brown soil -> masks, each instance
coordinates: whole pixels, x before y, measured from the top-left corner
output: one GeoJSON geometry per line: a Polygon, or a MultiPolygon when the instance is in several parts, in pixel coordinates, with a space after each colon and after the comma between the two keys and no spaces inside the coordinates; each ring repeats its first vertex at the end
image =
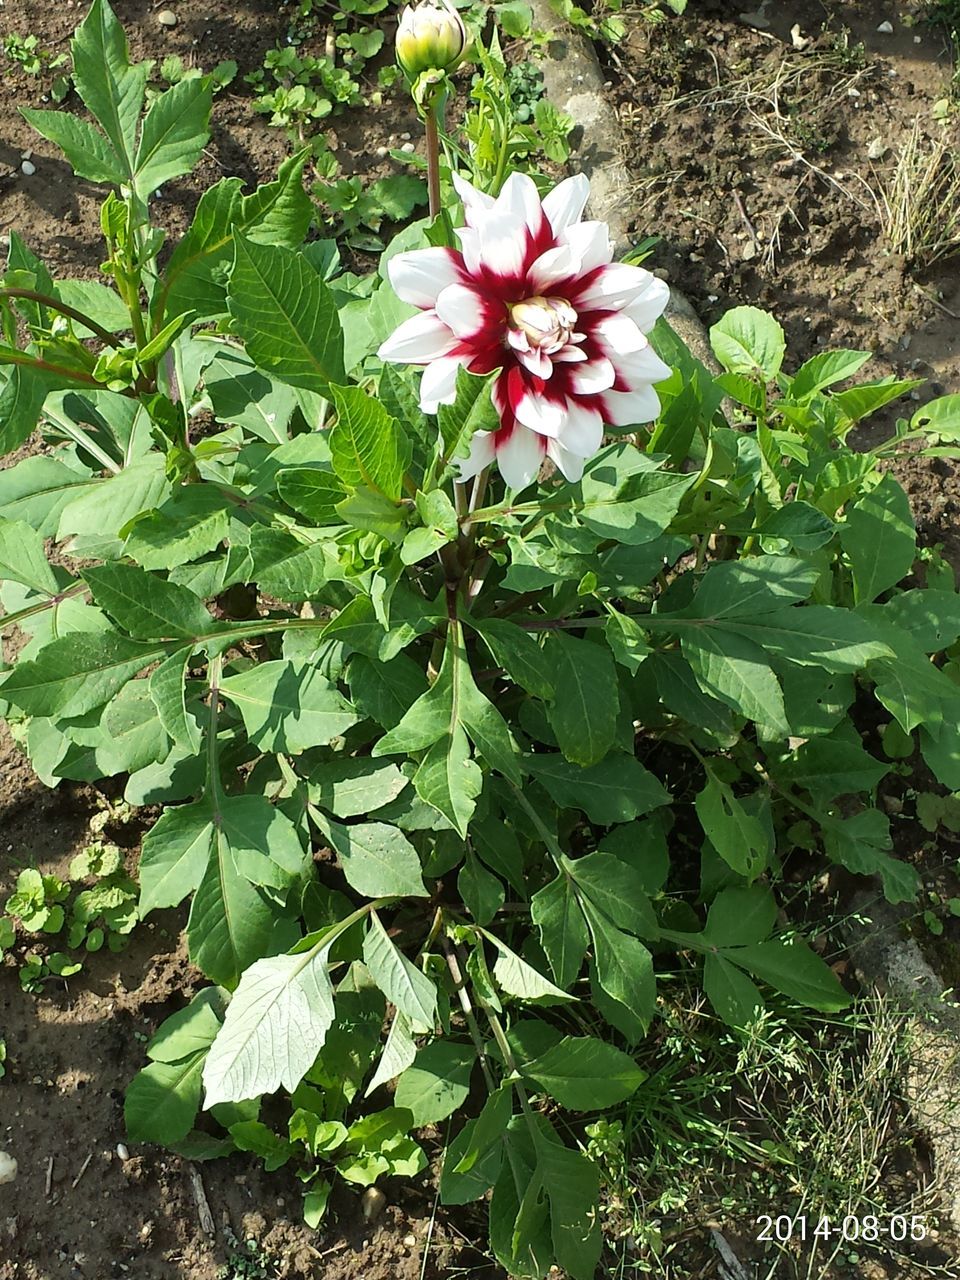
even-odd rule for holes
{"type": "MultiPolygon", "coordinates": [[[[919,373],[932,379],[932,391],[960,390],[960,325],[923,298],[914,285],[960,314],[960,283],[955,260],[919,273],[884,252],[855,171],[875,184],[890,161],[867,162],[865,146],[880,133],[894,154],[907,124],[941,95],[948,68],[939,37],[925,28],[904,30],[893,3],[818,3],[796,0],[768,5],[773,26],[760,35],[736,19],[748,0],[691,0],[686,19],[654,27],[630,18],[630,35],[610,66],[612,89],[631,134],[639,235],[653,230],[665,236],[653,262],[687,293],[707,323],[740,301],[771,307],[787,328],[794,364],[823,346],[848,345],[877,349],[876,372],[919,373]],[[789,45],[793,22],[823,50],[845,22],[867,53],[854,85],[861,97],[827,92],[838,78],[829,68],[804,73],[804,102],[795,143],[837,186],[768,145],[741,105],[688,98],[749,73],[765,75],[802,58],[789,45]],[[888,16],[898,28],[892,38],[875,32],[888,16]],[[766,249],[779,225],[779,244],[771,256],[766,249]]],[[[83,973],[38,997],[21,994],[13,961],[0,965],[0,1030],[10,1056],[0,1090],[0,1146],[20,1161],[17,1181],[0,1187],[0,1280],[102,1280],[131,1274],[154,1280],[212,1280],[221,1264],[235,1261],[229,1275],[314,1277],[335,1280],[413,1280],[470,1273],[477,1280],[503,1276],[469,1242],[483,1238],[479,1217],[433,1218],[433,1183],[386,1188],[391,1201],[377,1223],[365,1224],[354,1196],[336,1196],[329,1227],[313,1233],[298,1223],[299,1190],[282,1172],[267,1176],[242,1156],[199,1166],[218,1232],[212,1240],[202,1232],[186,1164],[152,1147],[121,1160],[123,1088],[143,1062],[143,1043],[200,981],[183,956],[177,912],[136,929],[127,952],[90,957],[83,973]],[[265,1270],[237,1263],[248,1238],[256,1241],[265,1270]]],[[[289,12],[273,0],[173,0],[177,27],[160,27],[150,0],[114,0],[136,58],[177,54],[206,68],[230,57],[239,63],[238,78],[215,101],[213,136],[195,176],[166,187],[159,208],[173,238],[187,226],[200,191],[226,174],[254,183],[272,178],[288,142],[252,112],[242,79],[286,33],[289,12]]],[[[0,231],[16,228],[55,273],[96,275],[99,189],[75,178],[52,146],[36,138],[17,110],[40,102],[50,77],[29,77],[0,55],[0,231]],[[21,175],[22,153],[30,148],[36,175],[21,175]]],[[[24,864],[63,874],[72,854],[89,839],[89,820],[103,808],[95,791],[63,784],[53,793],[38,783],[0,725],[0,902],[24,864]]],[[[950,537],[960,506],[954,463],[910,460],[900,468],[927,541],[950,537]]],[[[0,8],[0,33],[36,34],[43,49],[63,50],[85,5],[15,0],[0,8]]],[[[336,127],[344,173],[370,168],[377,146],[416,126],[396,107],[336,127]]],[[[130,828],[109,827],[109,838],[130,845],[130,828]]]]}
{"type": "MultiPolygon", "coordinates": [[[[750,303],[775,313],[787,331],[789,371],[820,350],[846,346],[875,352],[863,376],[925,377],[916,401],[960,390],[960,272],[956,255],[928,266],[893,252],[883,237],[879,213],[901,149],[916,119],[930,140],[944,131],[953,148],[960,148],[960,114],[940,126],[930,111],[947,93],[953,62],[944,31],[924,21],[924,4],[873,0],[778,0],[762,5],[739,0],[690,0],[684,19],[657,24],[633,23],[626,44],[609,57],[610,90],[628,137],[627,162],[638,182],[633,195],[637,238],[654,232],[663,237],[650,263],[687,294],[707,326],[735,304],[750,303]],[[751,27],[739,15],[760,10],[769,22],[762,30],[751,27]],[[798,25],[805,49],[795,49],[790,30],[798,25]],[[877,31],[882,22],[893,23],[891,35],[877,31]]],[[[960,505],[956,463],[908,458],[898,465],[898,475],[912,497],[920,535],[929,544],[944,542],[956,565],[960,565],[955,527],[960,505]]],[[[907,399],[882,420],[870,443],[888,435],[894,419],[917,408],[907,399]]]]}

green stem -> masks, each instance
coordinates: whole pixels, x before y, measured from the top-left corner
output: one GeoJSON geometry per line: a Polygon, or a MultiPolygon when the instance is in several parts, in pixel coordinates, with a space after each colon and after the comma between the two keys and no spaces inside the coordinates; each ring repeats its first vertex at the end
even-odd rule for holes
{"type": "MultiPolygon", "coordinates": [[[[12,364],[49,372],[59,377],[93,386],[99,389],[105,389],[104,384],[86,372],[70,369],[19,351],[5,350],[0,357],[0,364],[12,364]]],[[[120,393],[131,397],[136,394],[130,390],[126,390],[120,393]]]]}
{"type": "Polygon", "coordinates": [[[213,802],[214,812],[214,824],[219,826],[222,803],[221,783],[217,753],[217,743],[218,721],[220,706],[219,690],[223,667],[223,654],[218,654],[211,658],[208,674],[209,700],[209,719],[207,743],[207,760],[206,781],[207,789],[213,802]]]}
{"type": "Polygon", "coordinates": [[[477,1051],[488,1092],[495,1092],[497,1085],[489,1065],[485,1048],[458,958],[445,932],[441,937],[441,944],[444,951],[448,967],[471,1038],[477,1051]]]}
{"type": "Polygon", "coordinates": [[[428,106],[425,117],[429,210],[430,218],[434,219],[439,215],[441,206],[440,189],[440,149],[438,116],[440,109],[439,104],[434,101],[428,106]]]}
{"type": "Polygon", "coordinates": [[[89,329],[104,344],[116,348],[122,345],[119,340],[90,317],[57,299],[34,290],[18,288],[7,287],[0,289],[0,297],[29,300],[57,312],[89,329]]]}

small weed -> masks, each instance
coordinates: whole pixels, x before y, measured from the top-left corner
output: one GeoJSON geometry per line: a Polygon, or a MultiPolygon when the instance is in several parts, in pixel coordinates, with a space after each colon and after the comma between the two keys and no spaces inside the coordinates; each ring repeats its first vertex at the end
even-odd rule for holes
{"type": "MultiPolygon", "coordinates": [[[[36,76],[67,66],[68,58],[65,53],[55,54],[42,48],[36,35],[22,36],[15,32],[9,32],[2,38],[2,48],[7,58],[20,66],[27,75],[36,76]]],[[[71,84],[70,73],[62,72],[53,78],[49,94],[56,102],[62,102],[69,92],[71,84]]]]}
{"type": "Polygon", "coordinates": [[[241,1241],[228,1226],[224,1226],[224,1234],[229,1250],[227,1261],[218,1269],[217,1280],[278,1280],[279,1274],[273,1261],[263,1250],[258,1241],[252,1238],[241,1241]]]}

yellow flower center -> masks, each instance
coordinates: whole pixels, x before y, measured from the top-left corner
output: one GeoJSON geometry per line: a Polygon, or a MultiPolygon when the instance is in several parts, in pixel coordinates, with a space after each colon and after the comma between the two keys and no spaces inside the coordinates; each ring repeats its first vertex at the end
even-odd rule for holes
{"type": "Polygon", "coordinates": [[[531,349],[538,349],[550,354],[562,348],[569,341],[577,322],[577,313],[564,298],[535,296],[510,307],[510,325],[517,333],[525,335],[531,349]]]}

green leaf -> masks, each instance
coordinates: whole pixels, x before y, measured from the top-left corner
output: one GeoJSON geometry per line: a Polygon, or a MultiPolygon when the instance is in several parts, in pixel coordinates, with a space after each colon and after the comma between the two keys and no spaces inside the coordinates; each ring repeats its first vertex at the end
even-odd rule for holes
{"type": "Polygon", "coordinates": [[[826,388],[855,375],[864,364],[870,360],[872,353],[845,349],[840,349],[816,355],[804,363],[790,381],[786,393],[793,402],[807,399],[826,388]]]}
{"type": "Polygon", "coordinates": [[[343,524],[343,517],[336,507],[346,496],[346,490],[334,474],[314,468],[298,468],[281,471],[279,475],[277,489],[282,500],[317,526],[343,524]]]}
{"type": "Polygon", "coordinates": [[[557,632],[544,650],[559,696],[547,709],[548,719],[563,754],[570,762],[587,767],[598,764],[604,759],[614,740],[619,709],[619,697],[616,672],[612,656],[607,648],[557,632]]]}
{"type": "Polygon", "coordinates": [[[484,935],[494,944],[499,954],[493,968],[493,974],[503,991],[510,995],[531,1002],[544,1000],[551,1004],[560,1001],[565,1002],[575,998],[559,988],[515,953],[504,943],[484,930],[484,935]]]}
{"type": "Polygon", "coordinates": [[[145,117],[135,161],[135,188],[144,199],[164,184],[191,171],[198,160],[209,137],[209,120],[212,103],[212,88],[210,78],[205,76],[193,76],[180,81],[154,99],[145,117]]]}
{"type": "Polygon", "coordinates": [[[780,736],[789,736],[790,728],[786,720],[782,690],[761,648],[751,639],[721,628],[704,629],[681,633],[682,651],[704,691],[723,702],[747,718],[754,721],[780,736]]]}
{"type": "Polygon", "coordinates": [[[550,1227],[554,1253],[558,1263],[573,1280],[594,1280],[603,1245],[599,1208],[600,1181],[598,1169],[586,1155],[562,1145],[551,1128],[548,1139],[542,1136],[543,1130],[538,1126],[537,1152],[539,1173],[550,1206],[550,1227]]]}
{"type": "Polygon", "coordinates": [[[766,941],[773,929],[777,915],[777,904],[770,890],[760,885],[723,888],[711,904],[703,936],[713,947],[725,947],[766,941]]]}
{"type": "Polygon", "coordinates": [[[215,986],[200,991],[186,1007],[167,1018],[147,1045],[146,1054],[153,1061],[173,1063],[207,1050],[218,1032],[222,1022],[223,1006],[223,994],[215,986]]]}
{"type": "Polygon", "coordinates": [[[616,1047],[590,1036],[565,1036],[557,1044],[535,1059],[524,1063],[521,1070],[524,1077],[534,1082],[552,1098],[563,1106],[579,1111],[595,1111],[622,1103],[635,1092],[646,1076],[631,1057],[616,1047]]]}
{"type": "Polygon", "coordinates": [[[482,772],[470,755],[469,745],[463,730],[458,727],[449,738],[443,738],[433,745],[424,757],[414,778],[414,784],[420,797],[442,813],[461,835],[465,836],[483,785],[482,772]]]}
{"type": "MultiPolygon", "coordinates": [[[[204,388],[215,416],[220,423],[240,425],[268,443],[285,443],[288,437],[287,426],[296,405],[296,393],[293,389],[271,379],[258,369],[245,353],[226,346],[220,346],[204,370],[204,388]]],[[[316,470],[304,468],[308,475],[324,475],[316,470]]]]}
{"type": "Polygon", "coordinates": [[[823,1012],[836,1012],[850,1005],[850,998],[831,969],[801,940],[793,939],[789,941],[775,940],[729,950],[725,956],[738,965],[799,1003],[823,1012]]]}
{"type": "MultiPolygon", "coordinates": [[[[85,469],[67,465],[61,460],[44,455],[26,458],[0,472],[0,518],[12,521],[24,521],[44,537],[53,537],[57,531],[60,512],[82,491],[97,484],[85,469]]],[[[8,452],[1,443],[0,450],[8,452]]],[[[0,405],[4,394],[0,393],[0,405]]],[[[0,413],[0,423],[4,420],[0,413]]]]}
{"type": "Polygon", "coordinates": [[[198,754],[202,743],[202,732],[188,706],[186,680],[194,648],[188,645],[172,654],[157,666],[151,673],[149,679],[149,691],[162,726],[177,745],[183,748],[190,754],[198,754]]]}
{"type": "Polygon", "coordinates": [[[872,793],[890,768],[877,760],[864,750],[859,741],[849,741],[827,738],[816,738],[802,743],[791,756],[776,765],[774,772],[779,781],[802,788],[825,800],[839,796],[863,791],[872,793]]]}
{"type": "Polygon", "coordinates": [[[205,635],[215,629],[216,624],[201,600],[190,590],[133,565],[113,563],[83,570],[83,576],[90,588],[94,601],[121,627],[133,638],[145,640],[182,638],[187,639],[205,635]]]}
{"type": "Polygon", "coordinates": [[[235,234],[235,259],[228,290],[228,306],[236,330],[257,366],[287,384],[326,395],[330,384],[343,382],[343,338],[332,293],[302,255],[278,245],[262,244],[235,234]]]}
{"type": "Polygon", "coordinates": [[[729,1025],[738,1029],[749,1027],[763,1013],[764,1005],[760,992],[750,978],[721,954],[708,953],[705,958],[703,975],[704,991],[719,1016],[729,1025]]]}
{"type": "Polygon", "coordinates": [[[35,660],[20,663],[3,684],[3,697],[32,716],[49,716],[76,717],[106,703],[143,668],[165,654],[161,646],[142,644],[117,634],[74,632],[45,645],[35,660]]]}
{"type": "Polygon", "coordinates": [[[834,409],[839,410],[845,420],[851,425],[868,416],[892,401],[900,398],[923,384],[922,379],[896,380],[892,375],[874,382],[862,383],[845,391],[834,393],[831,397],[831,404],[834,409]]]}
{"type": "Polygon", "coordinates": [[[330,436],[333,469],[348,488],[369,487],[395,502],[402,496],[404,475],[410,463],[411,453],[410,443],[399,423],[390,417],[380,404],[360,387],[329,387],[337,411],[337,419],[330,436]]]}
{"type": "Polygon", "coordinates": [[[139,871],[141,887],[140,910],[143,915],[155,909],[177,905],[199,885],[210,856],[210,842],[212,834],[212,811],[207,799],[189,805],[166,809],[144,838],[139,871]]]}
{"type": "Polygon", "coordinates": [[[178,487],[162,505],[147,512],[132,522],[124,547],[125,552],[145,569],[172,569],[216,550],[228,534],[231,504],[213,485],[190,484],[178,487]]]}
{"type": "Polygon", "coordinates": [[[846,819],[838,819],[823,815],[819,817],[823,830],[825,852],[829,858],[855,874],[866,875],[880,874],[885,896],[891,903],[915,901],[920,887],[920,879],[915,867],[891,855],[893,845],[888,818],[876,809],[867,809],[846,819]]]}
{"type": "Polygon", "coordinates": [[[794,550],[803,552],[816,550],[830,542],[837,530],[837,525],[815,507],[803,501],[791,501],[784,506],[776,509],[758,526],[757,533],[761,538],[780,539],[788,542],[794,550]]]}
{"type": "Polygon", "coordinates": [[[606,826],[631,820],[670,802],[671,797],[656,777],[642,766],[634,757],[615,751],[598,764],[585,768],[571,763],[559,754],[534,755],[526,757],[526,765],[531,773],[559,806],[580,809],[595,823],[606,826]]]}
{"type": "Polygon", "coordinates": [[[89,122],[66,111],[44,110],[20,107],[21,114],[37,132],[60,148],[77,176],[92,182],[120,185],[130,177],[107,138],[89,122]]]}
{"type": "Polygon", "coordinates": [[[819,667],[831,672],[853,672],[861,670],[870,660],[891,657],[893,653],[882,632],[869,621],[847,609],[827,606],[807,605],[776,610],[754,619],[732,618],[723,625],[724,629],[759,645],[769,653],[797,663],[819,667]]]}
{"type": "Polygon", "coordinates": [[[748,812],[729,786],[708,769],[706,786],[695,798],[696,811],[705,833],[718,853],[731,868],[748,879],[753,880],[765,869],[772,851],[770,832],[760,819],[748,812]]]}
{"type": "Polygon", "coordinates": [[[245,971],[226,1011],[224,1022],[206,1058],[203,1073],[206,1110],[220,1102],[234,1102],[274,1092],[282,1086],[291,1092],[297,1087],[319,1054],[334,1018],[333,992],[327,969],[327,948],[296,955],[285,955],[257,960],[245,971]]]}
{"type": "Polygon", "coordinates": [[[364,823],[348,826],[325,820],[321,827],[339,858],[346,878],[353,889],[367,897],[390,896],[404,896],[429,897],[423,882],[419,857],[415,848],[398,829],[383,823],[364,823]]]}
{"type": "Polygon", "coordinates": [[[916,533],[907,495],[892,475],[885,474],[875,488],[860,498],[848,512],[840,533],[841,544],[851,564],[855,599],[858,604],[870,603],[886,590],[895,585],[911,571],[916,554],[916,533]]]}
{"type": "Polygon", "coordinates": [[[307,777],[310,801],[341,819],[370,814],[396,798],[410,783],[395,763],[361,758],[342,758],[314,766],[307,777]]]}
{"type": "Polygon", "coordinates": [[[265,1172],[271,1172],[284,1166],[296,1152],[292,1143],[280,1138],[262,1122],[255,1120],[247,1120],[235,1123],[229,1127],[229,1133],[238,1149],[255,1155],[264,1161],[265,1172]]]}
{"type": "Polygon", "coordinates": [[[31,368],[14,365],[0,391],[0,457],[16,451],[35,429],[48,392],[54,386],[52,379],[31,368]]]}
{"type": "Polygon", "coordinates": [[[412,1127],[417,1128],[444,1120],[460,1107],[469,1095],[471,1075],[477,1059],[476,1049],[471,1045],[445,1040],[435,1040],[419,1051],[414,1062],[398,1079],[394,1099],[396,1106],[409,1110],[413,1117],[412,1127]]]}
{"type": "Polygon", "coordinates": [[[657,921],[648,897],[638,885],[635,870],[611,853],[599,851],[574,860],[565,859],[563,866],[581,893],[585,894],[592,904],[619,928],[646,938],[656,938],[659,933],[657,921]]]}
{"type": "Polygon", "coordinates": [[[462,366],[457,372],[456,399],[452,405],[440,405],[438,412],[438,419],[444,450],[444,457],[448,460],[466,456],[474,433],[479,430],[496,430],[499,426],[499,416],[491,398],[492,377],[488,376],[477,376],[469,373],[462,366]]]}
{"type": "Polygon", "coordinates": [[[536,697],[546,700],[554,698],[555,688],[551,673],[545,669],[543,651],[534,636],[508,620],[485,618],[470,621],[488,648],[494,660],[516,684],[536,697]]]}
{"type": "Polygon", "coordinates": [[[256,664],[244,673],[224,679],[220,686],[224,695],[238,707],[250,740],[262,751],[296,755],[312,747],[327,745],[357,722],[359,717],[334,686],[313,665],[279,660],[256,664]]]}
{"type": "Polygon", "coordinates": [[[475,921],[482,925],[488,924],[504,904],[505,896],[503,885],[467,847],[465,851],[464,861],[458,876],[458,891],[467,909],[475,921]]]}
{"type": "Polygon", "coordinates": [[[123,30],[106,0],[93,0],[91,8],[72,40],[73,81],[84,104],[101,125],[114,148],[128,180],[133,178],[137,126],[143,101],[148,64],[130,65],[126,39],[123,30]]]}
{"type": "Polygon", "coordinates": [[[785,352],[785,336],[782,328],[772,316],[753,306],[741,306],[728,311],[719,322],[711,327],[709,334],[711,346],[719,362],[728,372],[752,375],[760,374],[765,381],[772,381],[780,370],[785,352]]]}
{"type": "Polygon", "coordinates": [[[820,576],[819,569],[801,560],[785,556],[771,555],[747,560],[723,562],[710,566],[702,579],[691,609],[695,616],[712,619],[764,613],[807,598],[815,587],[820,576]]]}
{"type": "Polygon", "coordinates": [[[531,903],[531,916],[539,931],[542,945],[559,986],[564,989],[570,988],[579,975],[589,943],[589,936],[585,919],[569,876],[561,874],[533,896],[531,903]]]}
{"type": "Polygon", "coordinates": [[[130,1139],[135,1142],[153,1142],[163,1145],[185,1138],[192,1128],[200,1104],[201,1090],[201,1075],[205,1054],[200,1051],[178,1062],[153,1062],[134,1077],[127,1089],[124,1104],[125,1125],[130,1139]]]}
{"type": "Polygon", "coordinates": [[[240,178],[224,178],[202,194],[191,227],[171,255],[153,310],[167,319],[185,312],[203,320],[227,313],[227,299],[223,279],[234,254],[235,233],[262,244],[294,248],[300,245],[308,230],[314,210],[303,190],[302,175],[307,153],[304,149],[281,164],[276,181],[259,186],[252,194],[244,197],[240,178]]]}
{"type": "Polygon", "coordinates": [[[364,961],[374,980],[387,999],[406,1019],[412,1031],[418,1034],[433,1033],[437,1015],[437,992],[434,985],[391,941],[376,912],[372,912],[369,927],[364,939],[363,948],[364,961]]]}
{"type": "Polygon", "coordinates": [[[369,1097],[377,1088],[397,1078],[414,1061],[417,1051],[409,1021],[404,1014],[396,1010],[378,1066],[365,1091],[364,1097],[369,1097]]]}
{"type": "Polygon", "coordinates": [[[22,521],[13,522],[0,518],[0,580],[18,582],[43,595],[54,596],[60,589],[57,579],[47,560],[42,537],[28,524],[22,521]]]}
{"type": "Polygon", "coordinates": [[[661,470],[659,465],[629,445],[620,444],[600,453],[587,465],[581,484],[583,502],[578,512],[583,525],[602,538],[610,538],[623,545],[640,546],[654,541],[665,531],[678,512],[682,499],[695,480],[695,475],[661,470]]]}
{"type": "MultiPolygon", "coordinates": [[[[583,899],[582,903],[592,939],[597,980],[600,987],[615,1004],[621,1006],[643,1026],[648,1026],[654,1017],[656,1006],[656,987],[651,954],[637,939],[617,928],[589,900],[583,899]]],[[[610,1010],[602,1010],[610,1021],[610,1010]]]]}

